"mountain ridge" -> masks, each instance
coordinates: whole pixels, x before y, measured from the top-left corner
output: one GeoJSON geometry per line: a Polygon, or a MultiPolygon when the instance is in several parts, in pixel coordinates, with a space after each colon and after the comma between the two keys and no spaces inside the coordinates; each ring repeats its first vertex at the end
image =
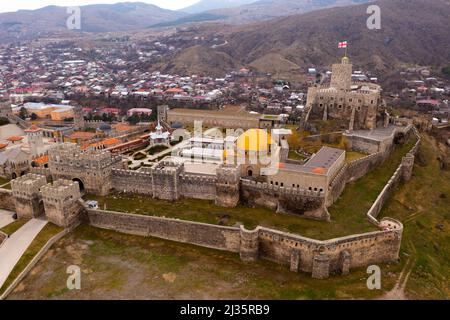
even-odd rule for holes
{"type": "MultiPolygon", "coordinates": [[[[368,5],[360,5],[320,10],[300,15],[295,15],[266,22],[234,27],[226,38],[228,45],[217,49],[233,61],[237,65],[250,66],[262,72],[270,72],[286,78],[299,70],[305,70],[309,66],[328,66],[338,61],[343,52],[337,48],[338,41],[349,40],[349,55],[354,64],[380,73],[384,73],[402,64],[416,64],[438,66],[450,62],[450,43],[448,39],[450,28],[448,21],[450,14],[450,0],[435,0],[431,2],[424,0],[380,0],[374,3],[382,9],[381,30],[369,30],[365,24],[369,16],[366,11],[368,5]],[[291,66],[284,72],[279,73],[272,67],[276,65],[285,66],[286,62],[291,66]]],[[[214,69],[204,69],[205,73],[217,74],[214,69]]],[[[215,61],[209,61],[207,65],[213,66],[215,61]]],[[[197,73],[200,67],[194,66],[197,73]]],[[[207,60],[204,54],[203,60],[207,60]]]]}
{"type": "MultiPolygon", "coordinates": [[[[155,5],[139,2],[120,2],[115,4],[94,4],[81,6],[81,32],[104,32],[127,31],[143,29],[153,24],[171,20],[179,18],[185,15],[181,12],[163,9],[155,5]]],[[[43,35],[50,35],[61,32],[67,31],[66,22],[70,15],[67,12],[67,7],[57,6],[53,5],[34,10],[20,10],[16,12],[0,13],[0,38],[5,42],[18,40],[30,40],[43,35]]]]}

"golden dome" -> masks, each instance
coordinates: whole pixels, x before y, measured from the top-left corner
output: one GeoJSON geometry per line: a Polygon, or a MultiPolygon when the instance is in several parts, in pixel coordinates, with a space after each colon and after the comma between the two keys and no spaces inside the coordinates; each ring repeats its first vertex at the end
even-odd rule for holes
{"type": "Polygon", "coordinates": [[[265,131],[267,130],[257,129],[250,129],[240,136],[237,141],[237,149],[241,151],[248,151],[259,152],[268,151],[269,147],[272,143],[272,139],[270,134],[265,131]]]}

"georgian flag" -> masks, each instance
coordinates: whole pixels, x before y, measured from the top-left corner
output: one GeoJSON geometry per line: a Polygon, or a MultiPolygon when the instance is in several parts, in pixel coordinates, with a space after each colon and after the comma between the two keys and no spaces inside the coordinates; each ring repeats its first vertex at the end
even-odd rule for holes
{"type": "Polygon", "coordinates": [[[343,48],[347,48],[348,42],[346,41],[342,41],[344,42],[339,42],[338,48],[340,49],[343,48]]]}

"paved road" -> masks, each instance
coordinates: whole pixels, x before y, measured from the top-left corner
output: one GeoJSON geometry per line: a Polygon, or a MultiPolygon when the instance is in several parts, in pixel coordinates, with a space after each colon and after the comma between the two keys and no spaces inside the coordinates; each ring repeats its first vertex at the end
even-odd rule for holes
{"type": "Polygon", "coordinates": [[[14,220],[12,217],[14,213],[9,211],[1,210],[0,208],[0,229],[8,225],[14,221],[14,220]]]}
{"type": "Polygon", "coordinates": [[[32,219],[9,237],[0,248],[0,288],[1,288],[11,272],[26,250],[35,238],[48,222],[44,220],[36,219],[32,219]]]}

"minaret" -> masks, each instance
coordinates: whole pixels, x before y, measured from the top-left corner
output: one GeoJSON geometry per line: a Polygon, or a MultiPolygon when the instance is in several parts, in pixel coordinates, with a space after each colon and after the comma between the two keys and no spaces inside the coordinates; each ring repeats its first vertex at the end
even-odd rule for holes
{"type": "Polygon", "coordinates": [[[34,125],[29,128],[29,129],[25,131],[27,135],[28,141],[29,146],[32,157],[36,157],[44,152],[43,133],[42,129],[41,129],[35,125],[34,125]]]}

